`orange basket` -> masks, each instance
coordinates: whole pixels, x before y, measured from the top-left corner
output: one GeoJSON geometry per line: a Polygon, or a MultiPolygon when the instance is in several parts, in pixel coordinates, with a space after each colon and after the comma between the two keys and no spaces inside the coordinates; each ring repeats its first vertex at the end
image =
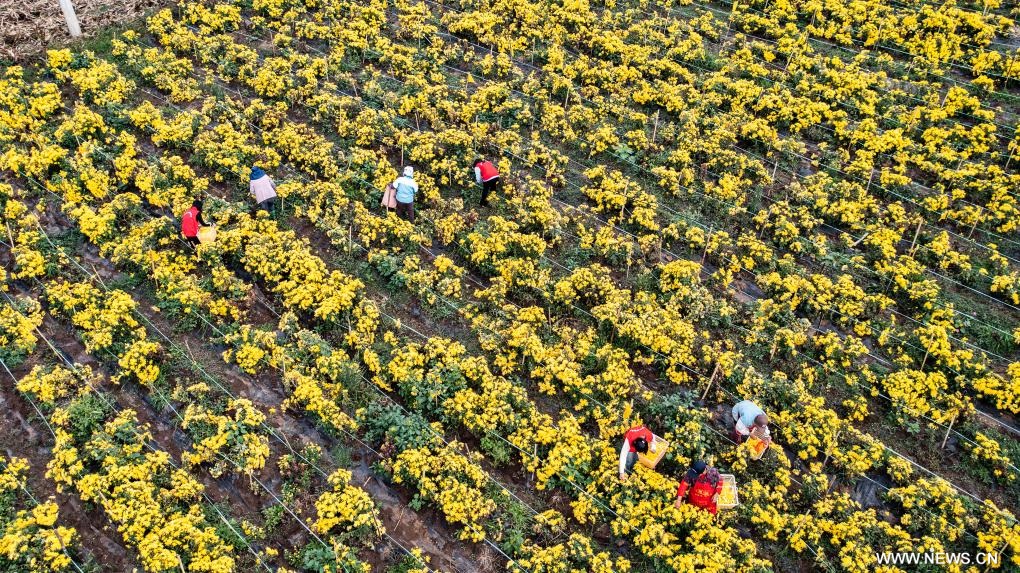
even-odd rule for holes
{"type": "Polygon", "coordinates": [[[646,454],[638,453],[638,461],[647,468],[654,469],[659,462],[663,458],[669,447],[669,442],[658,436],[653,434],[653,439],[646,454]]]}
{"type": "Polygon", "coordinates": [[[758,428],[754,428],[751,432],[750,437],[746,440],[752,449],[752,459],[756,460],[760,460],[771,443],[771,439],[765,432],[758,428]]]}

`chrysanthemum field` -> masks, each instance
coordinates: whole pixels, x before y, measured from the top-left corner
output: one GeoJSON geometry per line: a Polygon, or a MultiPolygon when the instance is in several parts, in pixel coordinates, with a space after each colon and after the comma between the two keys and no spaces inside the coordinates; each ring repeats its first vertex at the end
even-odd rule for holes
{"type": "Polygon", "coordinates": [[[0,69],[0,381],[0,571],[660,572],[802,572],[1020,571],[1020,9],[1011,1],[835,0],[647,1],[524,0],[188,0],[129,25],[0,69]],[[736,478],[740,504],[713,515],[673,501],[684,469],[699,458],[736,478]],[[751,398],[769,413],[773,442],[760,461],[731,440],[730,406],[751,398]],[[616,471],[622,435],[640,422],[671,443],[655,470],[639,465],[625,482],[616,471]],[[382,191],[409,164],[420,188],[414,225],[379,206],[382,191]],[[255,164],[274,178],[282,208],[273,215],[254,211],[247,174],[255,164]],[[181,238],[180,216],[198,199],[217,239],[193,248],[181,238]],[[485,209],[471,167],[476,156],[498,165],[503,186],[485,209]],[[891,563],[890,555],[920,555],[920,563],[891,563]]]}

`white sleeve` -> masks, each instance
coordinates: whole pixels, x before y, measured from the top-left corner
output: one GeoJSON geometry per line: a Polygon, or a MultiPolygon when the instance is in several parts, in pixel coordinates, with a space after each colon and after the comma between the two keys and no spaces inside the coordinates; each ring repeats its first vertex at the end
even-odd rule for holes
{"type": "Polygon", "coordinates": [[[750,435],[750,430],[738,419],[735,423],[736,430],[740,434],[746,436],[750,435]]]}
{"type": "Polygon", "coordinates": [[[630,445],[627,439],[625,438],[621,447],[619,461],[619,474],[626,474],[627,457],[629,450],[630,445]]]}
{"type": "Polygon", "coordinates": [[[476,166],[474,170],[476,181],[479,184],[483,183],[482,182],[481,176],[481,172],[480,168],[476,166]]]}

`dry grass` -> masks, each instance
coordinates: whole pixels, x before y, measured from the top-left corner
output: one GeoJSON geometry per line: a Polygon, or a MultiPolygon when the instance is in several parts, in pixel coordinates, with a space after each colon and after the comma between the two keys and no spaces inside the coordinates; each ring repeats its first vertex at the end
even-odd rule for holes
{"type": "MultiPolygon", "coordinates": [[[[59,4],[58,0],[0,0],[0,58],[20,61],[49,47],[66,44],[71,41],[59,4]]],[[[108,26],[133,20],[150,10],[157,7],[175,4],[177,0],[72,0],[84,35],[91,36],[108,26]]]]}

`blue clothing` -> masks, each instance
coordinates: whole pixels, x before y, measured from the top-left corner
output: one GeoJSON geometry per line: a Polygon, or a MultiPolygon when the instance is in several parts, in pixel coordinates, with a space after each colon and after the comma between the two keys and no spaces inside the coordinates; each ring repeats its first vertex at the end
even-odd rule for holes
{"type": "Polygon", "coordinates": [[[764,411],[753,402],[749,400],[745,400],[736,404],[732,410],[733,420],[742,424],[745,428],[750,428],[754,425],[754,421],[757,416],[764,414],[764,411]]]}
{"type": "Polygon", "coordinates": [[[264,171],[260,168],[256,166],[252,168],[250,178],[253,181],[257,180],[266,175],[264,171]]]}
{"type": "Polygon", "coordinates": [[[403,203],[413,203],[415,196],[418,191],[418,185],[411,177],[402,176],[397,178],[393,184],[396,191],[395,197],[398,202],[403,203]]]}

